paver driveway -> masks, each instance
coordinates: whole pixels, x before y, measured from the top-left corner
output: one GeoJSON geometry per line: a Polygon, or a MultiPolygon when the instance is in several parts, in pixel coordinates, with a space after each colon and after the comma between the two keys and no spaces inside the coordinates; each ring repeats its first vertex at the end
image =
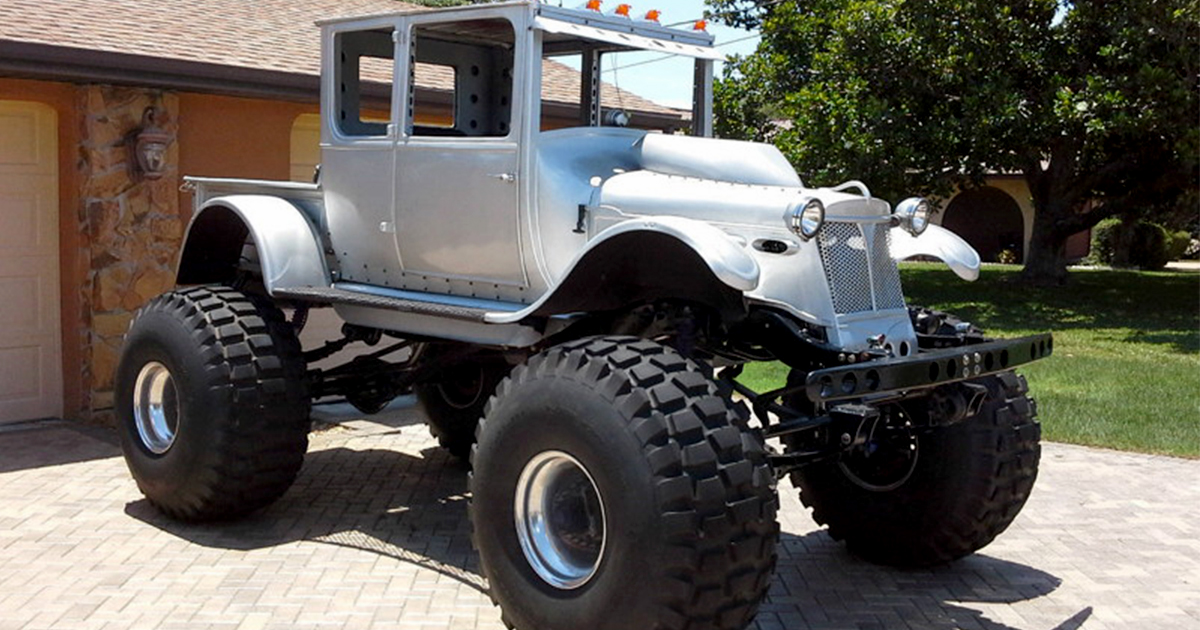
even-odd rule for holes
{"type": "MultiPolygon", "coordinates": [[[[417,411],[403,403],[370,421],[354,420],[315,434],[299,481],[278,504],[247,520],[225,525],[183,526],[160,517],[142,500],[126,470],[111,432],[57,421],[0,430],[0,629],[313,629],[498,630],[504,627],[487,597],[470,544],[466,507],[466,472],[430,441],[417,411]]],[[[812,524],[788,483],[781,484],[783,535],[776,581],[755,625],[756,630],[935,628],[1013,629],[1200,628],[1200,462],[1049,444],[1044,449],[1041,477],[1031,500],[1012,528],[982,553],[937,570],[905,571],[876,567],[853,558],[812,524]]],[[[323,408],[326,419],[338,409],[323,408]]]]}

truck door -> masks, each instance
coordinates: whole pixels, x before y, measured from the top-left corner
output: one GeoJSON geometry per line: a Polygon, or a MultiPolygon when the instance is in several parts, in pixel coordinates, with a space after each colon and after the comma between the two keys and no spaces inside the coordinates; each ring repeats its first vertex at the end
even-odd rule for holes
{"type": "Polygon", "coordinates": [[[495,18],[433,22],[414,19],[408,30],[408,95],[403,135],[396,148],[395,235],[406,282],[411,287],[426,281],[428,290],[439,288],[450,293],[474,293],[465,287],[479,286],[482,294],[495,290],[528,286],[521,254],[519,199],[519,146],[513,103],[516,44],[515,30],[508,18],[495,18]]]}
{"type": "Polygon", "coordinates": [[[341,267],[342,279],[361,283],[385,285],[399,273],[393,236],[387,228],[392,222],[395,146],[399,137],[397,119],[400,108],[396,102],[395,37],[397,19],[381,18],[326,33],[322,103],[322,165],[321,176],[329,234],[341,267]]]}

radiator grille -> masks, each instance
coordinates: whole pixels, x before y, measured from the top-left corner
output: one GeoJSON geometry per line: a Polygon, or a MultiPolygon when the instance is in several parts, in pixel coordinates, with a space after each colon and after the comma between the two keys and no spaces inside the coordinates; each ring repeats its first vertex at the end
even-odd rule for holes
{"type": "Polygon", "coordinates": [[[819,249],[836,314],[844,314],[905,307],[897,266],[890,256],[888,227],[884,225],[837,222],[826,222],[818,236],[819,249]]]}
{"type": "Polygon", "coordinates": [[[874,233],[874,244],[872,248],[872,268],[874,297],[876,310],[894,309],[906,307],[897,265],[890,254],[890,229],[883,225],[874,225],[873,229],[874,233]]]}

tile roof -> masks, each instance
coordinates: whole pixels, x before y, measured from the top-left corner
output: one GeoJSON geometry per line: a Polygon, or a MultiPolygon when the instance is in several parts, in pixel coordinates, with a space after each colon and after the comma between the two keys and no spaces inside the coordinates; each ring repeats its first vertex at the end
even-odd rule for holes
{"type": "MultiPolygon", "coordinates": [[[[0,40],[191,62],[304,75],[320,75],[320,38],[316,20],[423,9],[416,5],[390,0],[0,0],[0,40]]],[[[545,61],[543,98],[566,103],[579,103],[579,72],[553,61],[545,61]]],[[[607,103],[621,102],[625,109],[671,115],[686,114],[607,84],[603,87],[602,98],[607,103]]],[[[443,77],[432,76],[419,87],[446,90],[452,88],[443,77]]]]}

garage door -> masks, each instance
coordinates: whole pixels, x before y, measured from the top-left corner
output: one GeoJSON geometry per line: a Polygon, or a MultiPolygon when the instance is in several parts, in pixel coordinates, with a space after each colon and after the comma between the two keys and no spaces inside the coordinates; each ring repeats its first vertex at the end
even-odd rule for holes
{"type": "Polygon", "coordinates": [[[62,415],[61,351],[60,342],[57,150],[57,118],[53,108],[35,103],[0,101],[0,423],[62,415]]]}

